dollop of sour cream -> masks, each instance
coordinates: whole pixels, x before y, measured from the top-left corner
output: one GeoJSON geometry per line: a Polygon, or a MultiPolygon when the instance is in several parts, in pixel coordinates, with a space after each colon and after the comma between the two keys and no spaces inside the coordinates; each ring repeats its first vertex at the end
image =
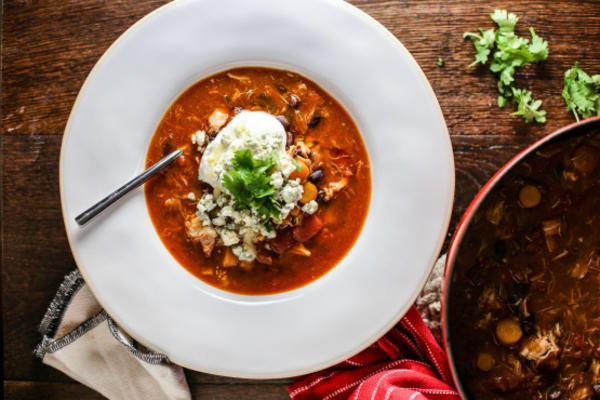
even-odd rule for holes
{"type": "Polygon", "coordinates": [[[279,156],[280,166],[282,175],[287,178],[295,168],[292,158],[286,153],[285,148],[287,140],[287,135],[283,126],[275,117],[267,113],[259,111],[242,111],[237,115],[219,132],[215,138],[206,148],[203,154],[199,168],[199,179],[209,184],[215,189],[223,189],[221,184],[223,177],[231,167],[231,161],[236,151],[247,149],[251,151],[254,158],[259,159],[271,156],[274,152],[279,156]]]}

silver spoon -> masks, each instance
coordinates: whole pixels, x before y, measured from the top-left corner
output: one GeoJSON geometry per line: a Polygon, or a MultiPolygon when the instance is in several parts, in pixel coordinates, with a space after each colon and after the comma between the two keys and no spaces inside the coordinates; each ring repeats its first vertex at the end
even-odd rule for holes
{"type": "Polygon", "coordinates": [[[131,180],[98,202],[76,217],[75,221],[81,226],[85,224],[116,201],[132,190],[136,188],[142,184],[155,174],[167,166],[180,156],[184,151],[180,149],[171,153],[131,180]]]}

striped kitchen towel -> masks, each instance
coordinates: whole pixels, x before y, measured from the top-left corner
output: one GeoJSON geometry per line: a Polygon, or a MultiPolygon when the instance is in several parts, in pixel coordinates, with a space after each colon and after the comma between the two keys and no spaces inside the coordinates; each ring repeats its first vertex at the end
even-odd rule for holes
{"type": "Polygon", "coordinates": [[[311,400],[315,399],[332,400],[350,399],[357,400],[459,400],[460,396],[452,385],[452,379],[445,354],[423,321],[416,307],[412,306],[410,310],[395,327],[375,343],[360,353],[333,367],[301,377],[287,388],[292,400],[311,400]]]}

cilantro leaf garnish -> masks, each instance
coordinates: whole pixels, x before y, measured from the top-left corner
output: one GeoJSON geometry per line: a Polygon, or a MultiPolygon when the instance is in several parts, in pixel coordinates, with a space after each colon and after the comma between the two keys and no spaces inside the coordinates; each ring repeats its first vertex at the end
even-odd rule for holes
{"type": "Polygon", "coordinates": [[[530,28],[531,41],[525,38],[517,36],[514,31],[518,19],[515,14],[509,13],[505,10],[496,10],[489,16],[497,24],[498,29],[483,30],[479,27],[479,33],[465,32],[462,37],[471,39],[476,51],[475,61],[468,66],[471,67],[477,64],[487,64],[491,54],[490,69],[497,77],[497,84],[500,95],[498,99],[498,106],[502,109],[510,98],[517,107],[517,111],[511,115],[521,115],[528,122],[535,121],[539,123],[545,122],[545,111],[539,109],[542,104],[540,100],[534,100],[530,91],[522,89],[518,89],[513,86],[515,72],[517,68],[524,66],[530,63],[539,62],[546,59],[548,55],[548,43],[536,34],[533,28],[530,28]]]}
{"type": "Polygon", "coordinates": [[[578,122],[581,118],[588,118],[596,115],[600,115],[600,74],[590,76],[580,68],[578,62],[575,62],[573,67],[565,72],[564,77],[564,87],[562,93],[564,99],[568,110],[570,110],[578,122]]]}
{"type": "Polygon", "coordinates": [[[504,96],[500,95],[498,98],[498,107],[500,108],[504,108],[507,102],[507,100],[504,96]]]}
{"type": "Polygon", "coordinates": [[[499,28],[499,32],[504,33],[513,33],[517,22],[518,22],[518,17],[513,13],[509,13],[505,10],[495,10],[491,15],[490,13],[490,18],[497,24],[499,28]]]}
{"type": "Polygon", "coordinates": [[[260,159],[254,159],[250,150],[245,149],[236,151],[231,161],[232,166],[223,177],[222,181],[222,185],[233,195],[236,209],[240,210],[249,208],[255,210],[259,216],[263,218],[263,224],[270,228],[270,219],[273,218],[279,223],[280,219],[281,204],[274,197],[275,189],[270,183],[270,175],[278,164],[279,161],[275,153],[271,156],[260,159]]]}
{"type": "Polygon", "coordinates": [[[471,38],[476,50],[476,54],[475,61],[468,66],[470,67],[474,66],[479,63],[483,64],[487,63],[489,55],[491,51],[494,46],[495,38],[495,31],[492,29],[485,31],[479,28],[481,35],[474,33],[470,32],[466,32],[463,34],[463,38],[471,38]]]}
{"type": "Polygon", "coordinates": [[[542,100],[533,100],[531,91],[523,89],[518,89],[512,88],[513,98],[517,106],[517,111],[510,114],[513,115],[521,115],[528,123],[534,120],[539,123],[545,123],[546,121],[545,114],[546,116],[546,111],[540,110],[542,104],[542,100]]]}

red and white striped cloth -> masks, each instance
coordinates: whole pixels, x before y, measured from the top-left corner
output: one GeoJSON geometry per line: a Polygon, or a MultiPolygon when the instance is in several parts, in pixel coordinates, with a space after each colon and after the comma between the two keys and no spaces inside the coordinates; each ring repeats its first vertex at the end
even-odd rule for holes
{"type": "Polygon", "coordinates": [[[460,400],[460,396],[453,387],[452,379],[445,354],[423,321],[414,305],[397,325],[373,345],[349,359],[333,367],[301,377],[287,389],[292,400],[311,400],[315,399],[332,400],[350,399],[355,400],[460,400]]]}

